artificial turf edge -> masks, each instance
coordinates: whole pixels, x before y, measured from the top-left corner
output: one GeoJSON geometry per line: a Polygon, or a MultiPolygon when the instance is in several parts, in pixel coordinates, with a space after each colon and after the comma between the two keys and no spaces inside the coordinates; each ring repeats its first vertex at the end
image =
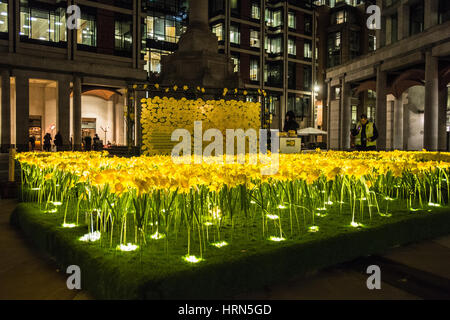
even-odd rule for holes
{"type": "Polygon", "coordinates": [[[39,250],[54,258],[58,265],[64,270],[70,265],[77,264],[82,271],[82,288],[87,290],[96,299],[225,299],[247,291],[254,290],[301,275],[363,256],[381,253],[394,246],[440,237],[450,233],[450,215],[447,208],[431,214],[416,215],[408,219],[350,233],[345,233],[304,243],[293,244],[269,251],[253,254],[227,262],[203,266],[195,266],[191,269],[181,272],[164,272],[158,277],[146,278],[145,273],[140,275],[131,270],[126,270],[122,265],[112,263],[92,254],[62,235],[53,224],[40,220],[35,208],[25,203],[20,203],[11,214],[10,222],[13,226],[18,227],[39,250]]]}

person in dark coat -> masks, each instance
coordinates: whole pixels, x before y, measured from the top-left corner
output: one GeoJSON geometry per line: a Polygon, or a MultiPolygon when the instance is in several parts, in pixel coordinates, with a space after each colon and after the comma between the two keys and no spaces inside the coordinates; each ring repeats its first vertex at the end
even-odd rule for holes
{"type": "Polygon", "coordinates": [[[57,151],[63,151],[62,148],[63,150],[63,145],[62,136],[59,131],[58,132],[55,136],[55,138],[54,143],[57,149],[57,151]]]}
{"type": "Polygon", "coordinates": [[[288,111],[286,114],[285,122],[284,126],[283,131],[286,132],[293,130],[293,131],[297,131],[299,127],[299,125],[295,120],[295,115],[293,111],[288,111]]]}
{"type": "Polygon", "coordinates": [[[98,134],[95,134],[94,138],[93,139],[93,146],[95,151],[101,150],[100,149],[100,145],[99,147],[100,141],[100,140],[98,136],[98,134]]]}
{"type": "Polygon", "coordinates": [[[88,136],[85,136],[84,140],[85,144],[85,151],[91,151],[92,139],[90,135],[86,135],[88,136]]]}
{"type": "Polygon", "coordinates": [[[36,139],[34,135],[31,135],[29,139],[29,141],[31,145],[31,150],[34,151],[35,149],[35,145],[36,139]]]}
{"type": "Polygon", "coordinates": [[[52,138],[50,134],[51,133],[46,133],[46,135],[44,137],[44,151],[49,152],[51,151],[51,144],[52,138]]]}

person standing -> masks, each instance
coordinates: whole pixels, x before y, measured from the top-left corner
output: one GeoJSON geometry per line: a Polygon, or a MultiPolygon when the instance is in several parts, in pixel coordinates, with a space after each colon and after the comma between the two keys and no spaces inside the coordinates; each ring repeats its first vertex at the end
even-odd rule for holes
{"type": "Polygon", "coordinates": [[[288,111],[286,114],[284,127],[283,130],[284,132],[295,131],[299,128],[299,124],[295,121],[295,115],[293,111],[288,111]]]}
{"type": "Polygon", "coordinates": [[[34,135],[31,135],[29,139],[29,141],[31,145],[31,151],[34,151],[35,149],[35,145],[36,139],[34,135]]]}
{"type": "Polygon", "coordinates": [[[50,134],[51,133],[46,133],[46,135],[44,137],[44,151],[49,152],[51,151],[51,144],[52,138],[50,134]]]}
{"type": "Polygon", "coordinates": [[[100,150],[100,145],[99,147],[100,141],[98,134],[95,134],[94,138],[93,139],[93,145],[94,151],[96,151],[100,150]]]}
{"type": "Polygon", "coordinates": [[[84,140],[85,144],[85,151],[91,151],[91,149],[92,139],[90,135],[86,135],[88,136],[85,136],[84,140]]]}
{"type": "Polygon", "coordinates": [[[369,121],[366,115],[362,114],[360,117],[360,121],[357,124],[355,129],[351,130],[351,134],[355,137],[355,146],[357,151],[376,151],[376,141],[378,137],[378,133],[377,129],[375,125],[372,121],[369,121]]]}
{"type": "Polygon", "coordinates": [[[55,138],[54,143],[56,147],[58,152],[61,151],[63,151],[63,145],[62,136],[59,131],[58,131],[56,135],[55,134],[55,138]]]}

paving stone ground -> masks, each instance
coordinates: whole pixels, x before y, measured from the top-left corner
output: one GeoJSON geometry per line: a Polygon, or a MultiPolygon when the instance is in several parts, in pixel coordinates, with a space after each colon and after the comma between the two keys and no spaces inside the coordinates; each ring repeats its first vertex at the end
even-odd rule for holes
{"type": "MultiPolygon", "coordinates": [[[[88,292],[81,290],[68,290],[66,284],[66,275],[64,270],[58,270],[55,264],[51,259],[36,251],[19,230],[12,228],[9,223],[9,217],[17,203],[15,200],[0,200],[0,299],[14,300],[18,299],[35,300],[80,300],[92,299],[88,292]]],[[[301,277],[262,289],[237,295],[235,299],[272,299],[303,300],[324,299],[328,300],[343,299],[369,300],[388,299],[414,300],[424,298],[419,289],[413,292],[409,289],[405,290],[401,284],[404,279],[389,279],[388,283],[383,280],[383,270],[381,270],[381,290],[369,290],[366,285],[367,275],[361,270],[344,264],[328,268],[305,277],[301,277]]],[[[445,279],[450,279],[450,236],[410,245],[389,250],[383,257],[408,268],[445,279]]]]}

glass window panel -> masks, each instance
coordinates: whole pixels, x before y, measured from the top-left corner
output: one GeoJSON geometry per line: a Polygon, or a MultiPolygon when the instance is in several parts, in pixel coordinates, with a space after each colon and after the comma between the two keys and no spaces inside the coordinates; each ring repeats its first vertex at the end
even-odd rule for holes
{"type": "Polygon", "coordinates": [[[132,22],[130,21],[117,21],[116,19],[115,24],[115,48],[119,50],[123,50],[130,51],[132,48],[132,22]]]}
{"type": "Polygon", "coordinates": [[[273,12],[273,27],[277,27],[281,26],[282,22],[282,14],[281,10],[280,10],[273,12]]]}
{"type": "Polygon", "coordinates": [[[89,46],[96,46],[96,23],[95,19],[91,16],[82,16],[82,17],[79,22],[80,27],[77,31],[77,43],[89,46]]]}
{"type": "Polygon", "coordinates": [[[259,64],[258,60],[252,59],[250,61],[250,80],[254,81],[258,81],[259,79],[259,64]]]}
{"type": "Polygon", "coordinates": [[[223,34],[224,32],[223,28],[223,24],[222,23],[218,23],[218,24],[212,26],[212,33],[214,33],[217,37],[219,42],[224,40],[223,34]]]}
{"type": "Polygon", "coordinates": [[[291,28],[295,29],[296,27],[296,18],[295,13],[291,12],[289,12],[288,15],[288,27],[291,28]]]}
{"type": "Polygon", "coordinates": [[[240,68],[240,61],[239,57],[233,56],[231,56],[231,60],[233,61],[234,65],[234,70],[232,71],[236,72],[239,72],[240,68]]]}
{"type": "Polygon", "coordinates": [[[312,57],[312,43],[307,41],[305,41],[304,46],[304,58],[311,59],[312,57]]]}
{"type": "Polygon", "coordinates": [[[252,11],[251,15],[253,19],[260,19],[260,8],[259,4],[255,3],[252,3],[252,11]]]}
{"type": "Polygon", "coordinates": [[[0,32],[8,32],[8,4],[1,1],[0,2],[0,32]]]}
{"type": "Polygon", "coordinates": [[[251,47],[255,47],[259,48],[260,46],[260,36],[259,31],[255,30],[251,30],[250,33],[250,45],[251,47]]]}
{"type": "Polygon", "coordinates": [[[31,38],[45,41],[49,41],[49,12],[47,11],[43,11],[36,9],[31,9],[31,38]]]}
{"type": "Polygon", "coordinates": [[[162,17],[154,17],[154,39],[165,41],[165,30],[164,18],[162,17]]]}
{"type": "Polygon", "coordinates": [[[235,25],[231,25],[230,28],[230,41],[231,43],[240,44],[240,36],[239,27],[235,25]]]}
{"type": "Polygon", "coordinates": [[[165,31],[165,35],[166,41],[175,43],[176,41],[177,43],[176,34],[176,25],[174,20],[167,18],[166,17],[165,31]]]}
{"type": "Polygon", "coordinates": [[[288,39],[288,54],[292,55],[296,55],[296,47],[295,40],[291,39],[288,39]]]}

